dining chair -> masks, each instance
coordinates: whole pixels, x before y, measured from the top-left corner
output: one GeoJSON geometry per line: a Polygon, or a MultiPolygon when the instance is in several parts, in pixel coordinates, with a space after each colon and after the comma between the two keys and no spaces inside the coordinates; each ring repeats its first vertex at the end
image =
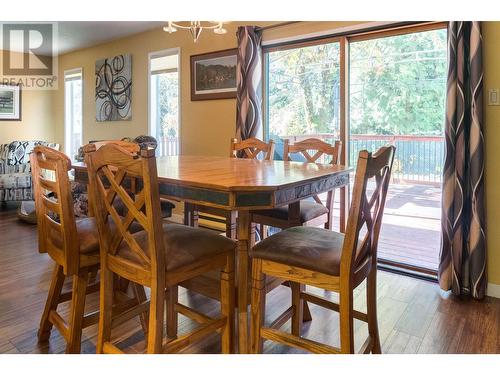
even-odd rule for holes
{"type": "Polygon", "coordinates": [[[166,224],[161,220],[159,188],[154,148],[144,148],[136,155],[115,144],[105,145],[97,150],[94,144],[84,146],[85,159],[89,173],[90,186],[93,192],[97,224],[100,236],[101,256],[101,280],[100,297],[101,305],[97,346],[97,353],[122,353],[111,341],[111,310],[114,274],[150,289],[149,327],[147,341],[147,353],[176,352],[216,331],[220,331],[222,338],[222,352],[230,354],[233,350],[234,300],[234,255],[236,243],[232,240],[216,234],[211,231],[175,224],[166,224]],[[181,282],[212,270],[218,270],[220,275],[221,317],[211,318],[177,302],[177,286],[181,282]],[[190,333],[177,338],[177,317],[179,312],[201,325],[190,333]],[[132,199],[122,186],[129,175],[140,179],[140,188],[132,199]],[[111,204],[118,196],[128,209],[127,215],[122,219],[111,204]],[[163,337],[165,300],[166,290],[169,301],[167,315],[167,332],[172,339],[164,342],[163,337]],[[142,230],[134,234],[130,232],[130,225],[135,222],[141,226],[142,230]],[[108,221],[114,222],[113,230],[108,229],[108,221]]]}
{"type": "Polygon", "coordinates": [[[130,152],[137,153],[139,152],[139,144],[130,141],[122,140],[104,140],[100,141],[93,142],[94,146],[95,144],[96,149],[98,149],[108,144],[114,144],[122,147],[130,152]]]}
{"type": "MultiPolygon", "coordinates": [[[[35,205],[37,214],[39,252],[48,254],[56,263],[54,269],[49,290],[38,333],[39,342],[48,341],[53,325],[57,328],[67,343],[66,353],[80,353],[82,329],[97,323],[98,311],[84,315],[86,295],[98,291],[100,283],[95,283],[89,275],[95,275],[100,267],[99,242],[95,219],[91,217],[76,220],[73,211],[73,201],[68,173],[71,169],[71,161],[65,154],[44,146],[36,146],[30,156],[35,205]],[[58,305],[71,299],[69,323],[65,321],[57,311],[58,305]],[[67,277],[72,277],[72,291],[62,293],[63,285],[67,277]]],[[[145,300],[144,290],[134,289],[134,297],[130,298],[125,294],[117,292],[123,302],[115,308],[117,313],[121,313],[138,305],[145,300]]]]}
{"type": "Polygon", "coordinates": [[[394,156],[395,146],[381,147],[373,154],[365,150],[359,153],[353,189],[352,200],[345,234],[316,227],[295,227],[286,229],[263,240],[253,247],[250,254],[252,261],[251,322],[251,353],[261,353],[263,348],[263,340],[269,340],[315,353],[354,353],[354,339],[353,320],[357,319],[368,323],[368,338],[361,346],[360,353],[381,353],[376,308],[377,245],[394,156]],[[340,348],[317,342],[301,337],[301,320],[302,299],[340,313],[340,348]],[[279,326],[263,327],[266,294],[264,288],[265,280],[267,276],[279,277],[290,281],[292,288],[292,310],[291,333],[279,330],[279,326]],[[353,310],[353,290],[366,279],[367,313],[353,310]],[[339,300],[338,304],[317,295],[300,290],[300,284],[304,284],[339,293],[339,300]],[[374,188],[371,194],[367,184],[374,179],[374,188]]]}
{"type": "MultiPolygon", "coordinates": [[[[255,159],[260,158],[264,160],[273,160],[274,156],[274,151],[275,145],[273,139],[266,143],[256,138],[251,138],[244,140],[239,140],[233,137],[230,142],[230,157],[235,158],[242,158],[255,159]]],[[[236,212],[224,210],[219,208],[196,204],[185,203],[185,224],[195,227],[198,227],[199,213],[207,214],[218,217],[224,218],[226,233],[227,238],[236,239],[236,212]]],[[[204,216],[206,220],[219,221],[215,218],[204,216]]]]}
{"type": "MultiPolygon", "coordinates": [[[[145,143],[149,146],[157,141],[153,137],[147,136],[135,137],[134,141],[120,140],[107,140],[92,142],[95,146],[97,150],[98,149],[107,144],[114,144],[122,147],[130,152],[137,153],[139,152],[141,143],[145,143]]],[[[169,201],[165,199],[161,199],[161,215],[164,219],[168,218],[172,216],[172,211],[175,207],[175,205],[169,201]]],[[[129,182],[129,186],[127,188],[130,194],[134,194],[136,187],[136,180],[131,178],[129,182]]],[[[118,211],[120,214],[124,207],[121,203],[118,203],[118,211]]],[[[89,207],[90,211],[90,215],[93,215],[92,211],[92,207],[89,207]]]]}
{"type": "MultiPolygon", "coordinates": [[[[293,221],[289,218],[289,209],[288,205],[272,209],[252,211],[252,222],[259,224],[266,227],[271,226],[277,228],[284,229],[298,225],[313,226],[323,225],[327,229],[332,229],[333,215],[334,189],[327,193],[325,204],[317,195],[313,195],[312,200],[302,200],[300,203],[299,222],[293,221]]],[[[341,141],[335,141],[333,146],[319,139],[312,138],[291,144],[286,139],[284,143],[284,160],[291,161],[293,154],[299,154],[308,163],[315,163],[320,162],[324,163],[337,164],[340,162],[340,157],[342,146],[341,141]]],[[[265,230],[262,226],[262,238],[266,238],[265,230]]]]}

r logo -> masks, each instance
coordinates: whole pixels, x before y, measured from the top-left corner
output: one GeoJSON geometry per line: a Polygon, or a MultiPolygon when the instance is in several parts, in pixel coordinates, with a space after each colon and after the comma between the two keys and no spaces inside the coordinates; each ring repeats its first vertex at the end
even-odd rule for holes
{"type": "Polygon", "coordinates": [[[3,75],[22,76],[51,76],[54,74],[53,69],[53,39],[53,25],[49,23],[21,24],[2,24],[3,50],[4,50],[3,59],[3,75]]]}

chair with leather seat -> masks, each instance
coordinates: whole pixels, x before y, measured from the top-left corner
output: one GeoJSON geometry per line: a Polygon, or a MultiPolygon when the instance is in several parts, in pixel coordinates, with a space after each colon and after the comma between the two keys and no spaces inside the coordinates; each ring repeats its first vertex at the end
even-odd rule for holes
{"type": "MultiPolygon", "coordinates": [[[[291,144],[286,139],[284,145],[284,155],[283,159],[287,161],[292,161],[292,154],[298,154],[306,163],[316,163],[320,162],[324,163],[337,164],[340,162],[340,157],[342,145],[341,141],[336,141],[333,146],[319,139],[311,138],[291,144]]],[[[313,200],[302,200],[300,203],[300,214],[299,212],[300,225],[315,226],[323,225],[327,229],[332,229],[332,225],[334,194],[334,190],[330,190],[327,195],[325,204],[317,195],[312,196],[313,200]]],[[[289,220],[288,204],[286,206],[265,210],[258,210],[252,211],[252,222],[262,225],[285,229],[299,224],[289,220]]],[[[262,237],[266,238],[266,233],[263,229],[262,237]]]]}
{"type": "Polygon", "coordinates": [[[233,350],[234,296],[234,263],[235,241],[216,234],[211,231],[174,224],[166,224],[161,220],[159,188],[154,148],[142,149],[138,156],[117,145],[107,144],[97,150],[94,144],[88,144],[84,148],[97,223],[100,236],[101,256],[101,308],[97,346],[97,353],[122,353],[111,340],[111,304],[115,275],[150,288],[149,327],[147,341],[147,353],[176,352],[216,331],[220,331],[222,338],[222,351],[230,354],[233,350]],[[165,320],[165,292],[176,288],[182,282],[212,270],[220,271],[221,316],[217,318],[209,317],[177,302],[170,304],[171,308],[167,313],[167,318],[170,322],[170,340],[162,340],[165,320]],[[178,338],[176,334],[176,321],[179,312],[200,324],[194,331],[178,338]],[[141,180],[140,188],[131,198],[122,186],[128,175],[141,180]],[[112,205],[118,196],[129,211],[124,218],[120,217],[112,205]],[[129,232],[132,222],[140,225],[142,230],[135,233],[129,232]],[[109,221],[114,222],[114,228],[109,230],[109,221]]]}
{"type": "Polygon", "coordinates": [[[383,147],[373,154],[366,151],[360,151],[357,165],[350,210],[345,234],[316,227],[295,227],[286,229],[265,239],[252,248],[250,255],[252,259],[252,283],[251,352],[261,354],[264,340],[270,340],[316,353],[354,353],[354,339],[353,320],[358,319],[368,323],[368,338],[361,346],[360,353],[381,353],[377,321],[376,302],[377,245],[394,156],[395,146],[383,147]],[[303,300],[340,313],[340,348],[302,338],[300,314],[303,300]],[[290,281],[292,288],[292,325],[291,334],[275,328],[262,327],[265,311],[265,280],[267,276],[279,277],[290,281]],[[366,279],[367,313],[353,310],[353,290],[366,279]],[[339,293],[339,304],[314,294],[307,293],[299,287],[303,284],[339,293]],[[374,180],[374,188],[372,193],[367,187],[370,180],[374,180]]]}
{"type": "MultiPolygon", "coordinates": [[[[71,168],[71,162],[65,154],[43,146],[36,146],[30,156],[35,203],[37,215],[39,249],[40,253],[48,253],[55,263],[49,291],[38,333],[39,342],[48,341],[52,327],[56,327],[67,342],[66,353],[79,353],[81,346],[81,336],[83,328],[97,323],[98,311],[84,315],[86,294],[98,291],[99,284],[89,280],[89,274],[95,275],[99,268],[100,259],[98,233],[95,219],[91,217],[76,220],[73,210],[73,204],[68,173],[71,168]],[[71,299],[70,319],[67,323],[57,311],[58,305],[71,299]],[[64,281],[68,276],[73,278],[72,292],[62,293],[64,281]]],[[[131,298],[124,294],[120,294],[122,302],[117,308],[120,312],[134,308],[146,300],[144,290],[134,289],[135,296],[131,298]]],[[[146,304],[138,314],[148,308],[146,304]]],[[[145,320],[142,327],[147,328],[145,320]]]]}

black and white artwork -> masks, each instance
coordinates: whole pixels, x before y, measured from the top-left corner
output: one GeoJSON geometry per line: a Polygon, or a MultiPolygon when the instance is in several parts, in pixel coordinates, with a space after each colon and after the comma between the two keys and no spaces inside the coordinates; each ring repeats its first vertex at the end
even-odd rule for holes
{"type": "Polygon", "coordinates": [[[132,58],[130,54],[126,54],[100,60],[97,61],[95,67],[96,91],[95,95],[96,107],[96,121],[111,121],[130,120],[132,116],[131,109],[132,69],[132,58]]]}

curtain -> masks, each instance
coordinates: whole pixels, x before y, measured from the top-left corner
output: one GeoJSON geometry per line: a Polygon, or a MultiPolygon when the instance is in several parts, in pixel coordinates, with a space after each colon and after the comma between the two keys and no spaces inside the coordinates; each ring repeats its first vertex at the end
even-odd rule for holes
{"type": "Polygon", "coordinates": [[[480,22],[450,22],[448,29],[448,57],[449,63],[447,85],[445,133],[446,143],[446,155],[444,167],[442,206],[442,238],[439,271],[439,281],[442,289],[449,290],[458,295],[470,295],[477,300],[484,297],[487,283],[486,270],[485,207],[484,202],[484,148],[482,102],[483,80],[482,55],[482,41],[480,22]]]}
{"type": "Polygon", "coordinates": [[[253,26],[238,27],[237,36],[238,47],[237,62],[237,107],[236,138],[242,140],[257,136],[262,127],[262,51],[261,47],[262,33],[253,26]]]}

